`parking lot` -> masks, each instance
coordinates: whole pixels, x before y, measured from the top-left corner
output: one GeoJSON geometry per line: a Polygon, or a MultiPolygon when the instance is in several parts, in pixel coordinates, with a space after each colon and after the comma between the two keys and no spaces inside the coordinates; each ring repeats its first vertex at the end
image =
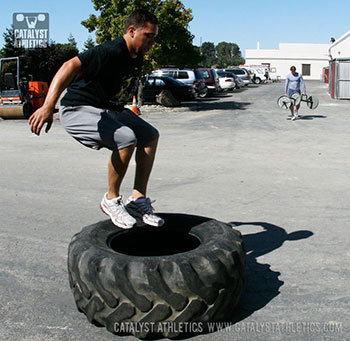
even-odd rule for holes
{"type": "MultiPolygon", "coordinates": [[[[288,112],[279,108],[275,102],[283,92],[283,83],[251,85],[247,88],[187,103],[175,108],[166,108],[152,105],[142,107],[142,117],[157,127],[161,135],[158,153],[149,187],[149,196],[154,200],[155,211],[192,214],[214,218],[229,223],[242,232],[247,254],[247,288],[241,309],[225,329],[193,338],[199,340],[349,340],[349,261],[350,181],[348,173],[350,164],[349,101],[332,100],[327,93],[327,85],[317,81],[306,81],[307,92],[318,97],[321,105],[315,110],[309,110],[303,102],[299,113],[304,117],[295,121],[287,120],[288,112]]],[[[118,337],[89,323],[85,316],[77,311],[69,286],[66,262],[68,245],[73,235],[87,225],[106,219],[98,207],[107,185],[107,150],[95,151],[82,147],[67,134],[56,119],[49,134],[38,137],[31,134],[26,120],[0,120],[0,181],[1,269],[0,336],[4,340],[112,340],[118,337]]],[[[123,194],[127,197],[132,189],[134,165],[132,161],[123,188],[123,194]]],[[[121,340],[136,340],[129,335],[121,340]]]]}

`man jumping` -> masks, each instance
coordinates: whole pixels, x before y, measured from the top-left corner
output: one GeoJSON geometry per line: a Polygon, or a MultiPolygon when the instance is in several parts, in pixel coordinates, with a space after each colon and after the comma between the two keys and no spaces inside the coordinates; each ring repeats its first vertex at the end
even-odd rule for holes
{"type": "Polygon", "coordinates": [[[61,93],[67,88],[67,92],[61,101],[60,112],[61,123],[68,133],[79,142],[86,146],[97,150],[104,147],[110,149],[112,153],[108,163],[108,189],[103,198],[100,205],[103,212],[108,215],[116,226],[127,229],[133,227],[137,221],[154,226],[163,226],[164,220],[154,214],[150,199],[146,195],[148,181],[154,162],[159,135],[156,129],[129,110],[123,107],[129,98],[137,78],[140,74],[144,55],[150,50],[158,33],[158,21],[155,15],[143,10],[136,10],[130,14],[125,23],[124,35],[112,41],[101,44],[65,62],[54,77],[44,104],[30,117],[29,122],[32,132],[38,135],[46,122],[46,134],[50,129],[52,124],[55,105],[61,93]],[[133,190],[125,205],[120,194],[120,187],[127,170],[132,154],[136,148],[136,170],[133,190]]]}

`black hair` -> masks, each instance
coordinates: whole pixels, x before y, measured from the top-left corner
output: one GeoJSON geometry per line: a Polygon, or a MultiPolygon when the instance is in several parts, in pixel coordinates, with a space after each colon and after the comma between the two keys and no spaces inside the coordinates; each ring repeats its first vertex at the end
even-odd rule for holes
{"type": "Polygon", "coordinates": [[[152,13],[149,12],[145,10],[134,10],[128,17],[125,22],[124,29],[124,33],[127,33],[127,29],[132,25],[136,28],[140,28],[145,26],[147,22],[148,23],[158,25],[158,20],[156,16],[152,13]]]}

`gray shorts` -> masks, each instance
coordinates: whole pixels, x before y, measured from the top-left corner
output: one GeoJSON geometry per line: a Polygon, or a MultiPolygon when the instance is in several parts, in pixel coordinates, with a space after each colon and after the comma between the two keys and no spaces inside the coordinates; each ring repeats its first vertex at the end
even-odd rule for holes
{"type": "Polygon", "coordinates": [[[101,109],[90,106],[77,106],[71,107],[60,106],[60,120],[62,125],[71,136],[84,145],[97,150],[104,147],[113,151],[125,148],[131,145],[136,144],[139,148],[146,145],[159,137],[159,131],[155,128],[128,109],[124,109],[121,113],[105,109],[101,109]]]}
{"type": "Polygon", "coordinates": [[[294,92],[295,94],[295,92],[300,94],[301,93],[300,90],[290,89],[288,91],[288,96],[291,96],[294,92]]]}

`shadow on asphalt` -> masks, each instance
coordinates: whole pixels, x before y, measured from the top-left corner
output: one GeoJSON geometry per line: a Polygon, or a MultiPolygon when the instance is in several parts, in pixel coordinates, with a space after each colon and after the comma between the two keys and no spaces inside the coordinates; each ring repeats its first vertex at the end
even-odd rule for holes
{"type": "Polygon", "coordinates": [[[187,104],[182,106],[186,106],[188,110],[195,111],[201,111],[222,110],[246,110],[246,108],[252,103],[248,102],[237,102],[233,101],[221,102],[211,99],[211,100],[200,101],[200,100],[194,103],[188,103],[187,104]]]}
{"type": "Polygon", "coordinates": [[[303,120],[313,120],[315,118],[327,118],[327,116],[321,115],[303,115],[298,119],[303,120]]]}
{"type": "MultiPolygon", "coordinates": [[[[322,118],[320,119],[327,118],[327,116],[321,115],[299,115],[298,119],[296,120],[312,120],[316,118],[322,118]]],[[[291,120],[292,116],[290,115],[286,118],[289,120],[291,120]]]]}
{"type": "Polygon", "coordinates": [[[256,311],[264,307],[275,297],[279,294],[279,288],[285,283],[278,278],[281,273],[276,271],[271,270],[271,265],[267,264],[262,264],[257,261],[257,258],[281,247],[285,241],[294,241],[309,238],[314,234],[311,231],[305,230],[296,231],[288,234],[283,228],[266,222],[229,222],[234,227],[249,225],[259,226],[264,230],[258,233],[246,234],[240,228],[246,251],[246,290],[242,300],[241,308],[234,316],[231,322],[236,323],[246,318],[256,311]]]}

